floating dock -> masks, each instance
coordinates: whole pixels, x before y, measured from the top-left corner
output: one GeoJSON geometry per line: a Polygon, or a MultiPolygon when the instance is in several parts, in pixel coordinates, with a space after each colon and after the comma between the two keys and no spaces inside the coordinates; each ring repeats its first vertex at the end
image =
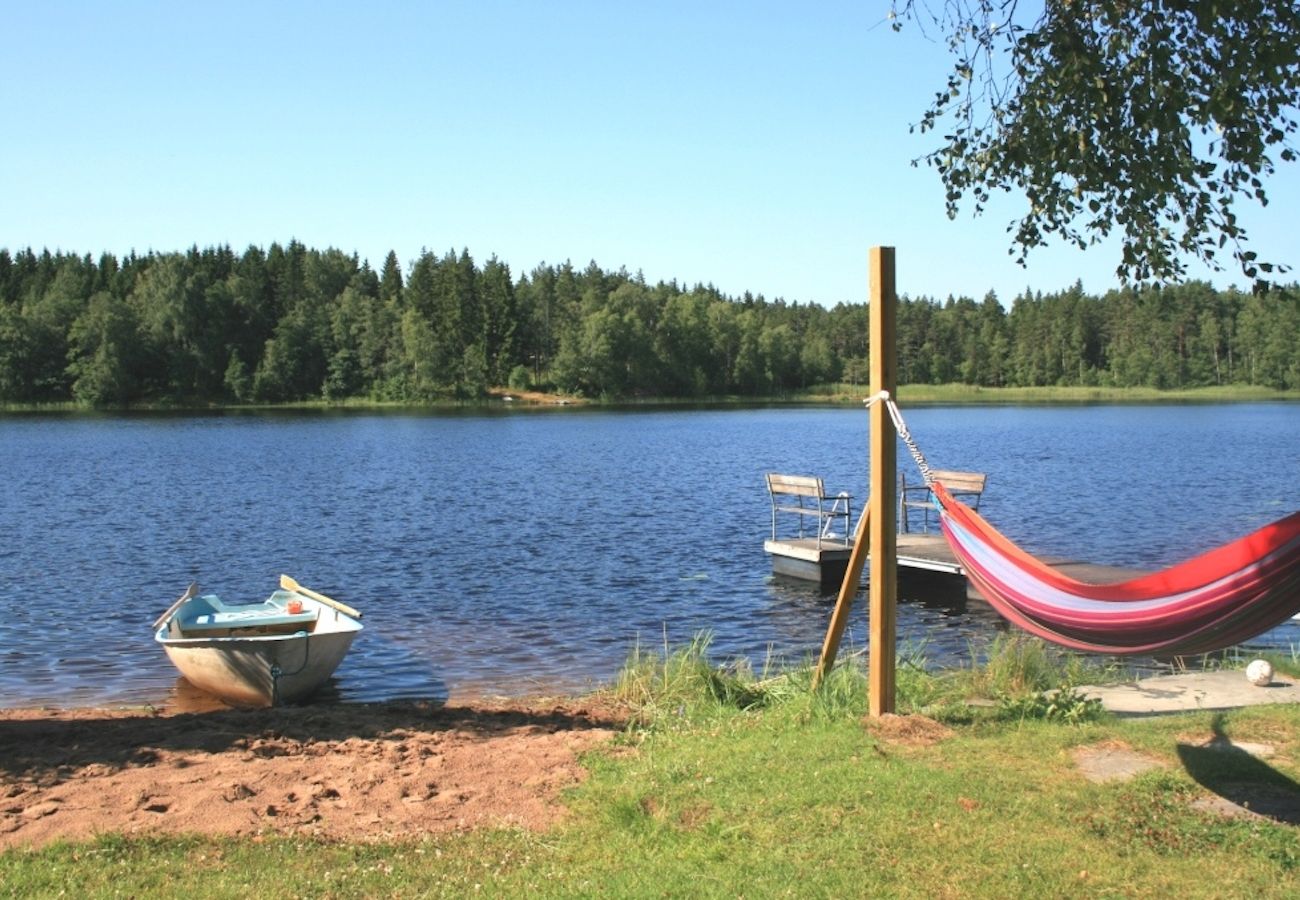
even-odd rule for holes
{"type": "MultiPolygon", "coordinates": [[[[813,538],[766,540],[763,549],[772,556],[773,573],[817,583],[825,590],[837,588],[842,584],[852,550],[852,544],[840,541],[830,542],[813,538]]],[[[931,533],[899,533],[897,537],[897,561],[900,579],[910,574],[932,573],[965,581],[965,573],[943,535],[931,533]]],[[[1046,557],[1041,560],[1071,578],[1091,583],[1108,583],[1126,580],[1147,573],[1142,570],[1106,566],[1062,557],[1046,557]]],[[[982,600],[979,594],[967,584],[967,594],[970,599],[982,600]]]]}
{"type": "MultiPolygon", "coordinates": [[[[818,583],[824,589],[838,588],[843,581],[852,551],[852,543],[805,537],[765,540],[763,550],[772,557],[773,572],[779,575],[818,583]]],[[[900,578],[906,574],[905,570],[936,573],[964,579],[964,572],[944,538],[937,534],[897,534],[897,556],[900,578]]]]}
{"type": "Polygon", "coordinates": [[[852,550],[852,543],[832,542],[815,538],[766,539],[764,549],[772,558],[772,566],[774,574],[817,583],[821,589],[829,590],[837,587],[843,582],[852,550]]]}
{"type": "MultiPolygon", "coordinates": [[[[771,506],[771,538],[764,542],[764,551],[771,556],[774,574],[817,583],[822,590],[836,590],[843,582],[853,550],[851,497],[846,493],[828,494],[820,477],[769,473],[766,478],[771,506]],[[781,537],[778,533],[778,521],[792,521],[797,525],[797,536],[781,537]]],[[[900,500],[903,530],[896,534],[898,578],[925,574],[965,582],[965,572],[944,537],[938,533],[906,531],[908,507],[929,509],[930,503],[908,499],[908,491],[929,491],[928,486],[907,487],[905,481],[900,500]]],[[[1119,582],[1141,575],[1142,571],[1094,564],[1074,559],[1048,557],[1040,560],[1071,578],[1094,584],[1119,582]]],[[[985,473],[934,470],[931,474],[956,495],[972,498],[975,509],[986,485],[985,473]]],[[[983,600],[967,583],[967,598],[983,600]]]]}

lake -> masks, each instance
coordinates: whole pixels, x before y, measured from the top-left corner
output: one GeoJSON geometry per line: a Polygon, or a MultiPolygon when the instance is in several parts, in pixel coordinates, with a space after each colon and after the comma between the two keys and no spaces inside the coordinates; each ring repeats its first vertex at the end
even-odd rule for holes
{"type": "MultiPolygon", "coordinates": [[[[153,641],[149,625],[193,580],[228,601],[261,600],[282,573],[365,610],[365,629],[335,677],[330,697],[359,700],[573,691],[612,679],[632,646],[682,645],[701,629],[712,630],[717,657],[801,659],[819,650],[833,598],[773,576],[761,545],[771,526],[764,472],[821,474],[829,490],[866,497],[867,415],[861,408],[782,407],[737,409],[512,409],[458,413],[248,413],[116,416],[0,416],[0,688],[0,706],[162,704],[175,695],[178,675],[153,641]]],[[[1177,562],[1300,508],[1300,406],[1293,404],[915,408],[903,412],[932,466],[989,472],[981,512],[1031,552],[1146,569],[1177,562]]],[[[920,647],[929,665],[959,664],[1002,626],[989,608],[920,591],[899,605],[900,645],[920,647]]],[[[1300,629],[1290,624],[1255,642],[1260,646],[1300,649],[1300,629]]],[[[865,643],[866,615],[858,605],[846,647],[865,643]]]]}

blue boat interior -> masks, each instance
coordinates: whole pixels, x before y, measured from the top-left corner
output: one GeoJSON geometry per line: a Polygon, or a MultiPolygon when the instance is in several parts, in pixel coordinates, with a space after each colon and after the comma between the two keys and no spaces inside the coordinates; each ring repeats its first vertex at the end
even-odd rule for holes
{"type": "Polygon", "coordinates": [[[234,629],[293,626],[306,627],[317,620],[319,609],[312,607],[293,614],[287,610],[288,601],[297,596],[287,591],[277,590],[268,600],[252,604],[225,604],[215,593],[192,598],[177,614],[177,625],[184,634],[196,634],[234,629]]]}

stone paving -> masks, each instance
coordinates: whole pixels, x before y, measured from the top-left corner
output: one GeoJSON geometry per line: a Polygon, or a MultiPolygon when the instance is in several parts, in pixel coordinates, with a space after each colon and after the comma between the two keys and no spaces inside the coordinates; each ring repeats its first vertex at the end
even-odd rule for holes
{"type": "Polygon", "coordinates": [[[1123,684],[1081,687],[1079,693],[1100,699],[1106,709],[1118,715],[1132,716],[1151,715],[1202,710],[1218,711],[1253,705],[1280,703],[1300,703],[1300,684],[1288,678],[1276,675],[1270,684],[1260,687],[1250,684],[1241,670],[1221,670],[1206,672],[1193,672],[1148,678],[1123,684]]]}
{"type": "MultiPolygon", "coordinates": [[[[1265,762],[1277,753],[1271,744],[1232,740],[1220,733],[1194,743],[1178,744],[1179,762],[1211,793],[1192,802],[1195,809],[1231,817],[1258,818],[1300,826],[1300,786],[1265,762]],[[1240,754],[1240,760],[1251,762],[1242,766],[1241,780],[1223,781],[1197,771],[1218,768],[1206,762],[1215,754],[1240,754]]],[[[1160,676],[1126,684],[1080,688],[1080,693],[1100,699],[1107,710],[1121,716],[1146,716],[1203,710],[1219,711],[1260,704],[1300,702],[1300,683],[1276,675],[1270,684],[1260,687],[1248,683],[1242,671],[1217,671],[1160,676]]],[[[1169,767],[1169,763],[1120,745],[1078,747],[1072,756],[1080,775],[1095,783],[1123,782],[1150,770],[1169,767]]]]}

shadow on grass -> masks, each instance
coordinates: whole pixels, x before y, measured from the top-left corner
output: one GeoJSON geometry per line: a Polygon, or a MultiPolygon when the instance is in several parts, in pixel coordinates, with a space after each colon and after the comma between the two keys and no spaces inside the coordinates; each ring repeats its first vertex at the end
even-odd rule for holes
{"type": "Polygon", "coordinates": [[[1224,716],[1220,714],[1213,717],[1212,726],[1214,737],[1205,745],[1177,744],[1177,753],[1186,772],[1198,783],[1230,805],[1215,804],[1221,812],[1237,814],[1244,810],[1284,824],[1300,825],[1300,783],[1233,743],[1224,730],[1224,716]]]}

